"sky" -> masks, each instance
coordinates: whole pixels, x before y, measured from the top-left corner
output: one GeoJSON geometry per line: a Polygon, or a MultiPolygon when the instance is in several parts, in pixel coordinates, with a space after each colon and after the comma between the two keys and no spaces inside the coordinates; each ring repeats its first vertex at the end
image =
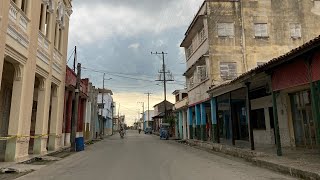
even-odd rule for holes
{"type": "Polygon", "coordinates": [[[113,99],[117,105],[117,109],[121,115],[125,115],[127,124],[132,124],[143,110],[141,101],[144,103],[144,110],[147,110],[148,98],[145,93],[151,92],[149,107],[151,111],[154,105],[162,101],[164,97],[163,92],[163,83],[156,81],[159,71],[162,67],[162,55],[152,55],[151,52],[166,52],[165,59],[166,68],[172,72],[175,81],[168,82],[167,87],[167,99],[174,104],[174,97],[171,93],[177,89],[183,89],[185,86],[185,79],[182,75],[186,69],[184,50],[179,47],[184,37],[185,32],[203,1],[204,0],[75,0],[73,3],[73,11],[70,22],[68,52],[68,64],[71,68],[73,65],[72,57],[75,45],[77,48],[77,59],[82,65],[82,78],[88,77],[94,86],[102,88],[103,74],[105,72],[105,87],[113,91],[113,99]]]}

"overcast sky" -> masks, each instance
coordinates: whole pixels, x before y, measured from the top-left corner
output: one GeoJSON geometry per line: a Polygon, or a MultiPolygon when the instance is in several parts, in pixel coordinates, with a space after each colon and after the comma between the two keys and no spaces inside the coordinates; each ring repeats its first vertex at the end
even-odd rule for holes
{"type": "MultiPolygon", "coordinates": [[[[187,28],[203,1],[204,0],[75,0],[73,3],[73,12],[70,23],[68,56],[70,56],[75,46],[77,46],[78,61],[88,70],[83,69],[82,73],[82,77],[88,77],[93,84],[97,87],[102,87],[102,72],[106,72],[106,79],[113,78],[105,81],[105,86],[113,91],[113,97],[120,109],[120,114],[125,114],[127,123],[132,124],[138,116],[138,110],[142,112],[142,105],[136,102],[145,102],[145,111],[147,108],[147,97],[144,93],[149,92],[153,93],[150,98],[150,109],[153,109],[153,105],[163,100],[163,86],[155,81],[162,62],[161,56],[151,55],[151,51],[166,52],[165,60],[167,67],[173,74],[176,81],[169,83],[167,89],[168,100],[174,103],[172,93],[176,89],[180,89],[184,88],[184,78],[182,75],[186,68],[184,52],[179,47],[187,28]]],[[[72,66],[72,60],[70,60],[67,65],[72,66]]]]}

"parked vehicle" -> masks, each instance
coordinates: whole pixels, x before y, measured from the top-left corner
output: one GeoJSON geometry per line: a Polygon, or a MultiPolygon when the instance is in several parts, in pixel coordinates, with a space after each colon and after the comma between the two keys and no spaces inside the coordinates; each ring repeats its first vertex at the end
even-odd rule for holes
{"type": "Polygon", "coordinates": [[[145,134],[152,134],[152,128],[150,127],[146,127],[145,132],[145,134]]]}
{"type": "Polygon", "coordinates": [[[166,123],[162,123],[164,124],[161,124],[160,131],[160,139],[164,139],[168,140],[169,138],[169,132],[170,124],[166,123]]]}

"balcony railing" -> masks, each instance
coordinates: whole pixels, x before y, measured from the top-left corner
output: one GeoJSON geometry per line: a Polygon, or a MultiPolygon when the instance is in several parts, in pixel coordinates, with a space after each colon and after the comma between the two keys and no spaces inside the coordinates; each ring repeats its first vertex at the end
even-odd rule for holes
{"type": "Polygon", "coordinates": [[[11,1],[10,4],[9,13],[9,17],[12,22],[18,27],[21,28],[22,31],[26,33],[28,32],[28,28],[30,20],[28,18],[22,10],[18,8],[16,4],[15,3],[11,1]]]}
{"type": "Polygon", "coordinates": [[[62,54],[59,52],[60,51],[55,48],[54,49],[53,55],[53,59],[59,63],[62,63],[62,54]]]}
{"type": "Polygon", "coordinates": [[[50,54],[49,51],[50,53],[49,49],[50,43],[49,41],[41,31],[39,31],[38,38],[38,44],[46,53],[50,54]]]}

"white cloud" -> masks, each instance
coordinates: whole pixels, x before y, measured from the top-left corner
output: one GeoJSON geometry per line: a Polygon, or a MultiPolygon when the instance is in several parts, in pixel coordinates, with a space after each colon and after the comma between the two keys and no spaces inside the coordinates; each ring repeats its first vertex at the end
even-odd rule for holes
{"type": "Polygon", "coordinates": [[[140,45],[139,43],[135,43],[131,44],[127,47],[130,49],[137,49],[141,46],[140,45]]]}
{"type": "MultiPolygon", "coordinates": [[[[105,1],[97,1],[94,3],[90,1],[81,1],[78,5],[76,0],[74,3],[74,12],[71,17],[70,28],[70,35],[71,41],[79,41],[83,44],[89,44],[95,42],[103,41],[109,38],[116,36],[131,37],[145,33],[152,33],[156,34],[172,28],[175,28],[188,25],[192,19],[193,16],[196,12],[203,0],[176,0],[172,1],[168,1],[167,5],[158,12],[137,8],[133,5],[131,6],[119,5],[110,4],[105,1]]],[[[159,1],[153,0],[156,4],[159,1]]]]}

